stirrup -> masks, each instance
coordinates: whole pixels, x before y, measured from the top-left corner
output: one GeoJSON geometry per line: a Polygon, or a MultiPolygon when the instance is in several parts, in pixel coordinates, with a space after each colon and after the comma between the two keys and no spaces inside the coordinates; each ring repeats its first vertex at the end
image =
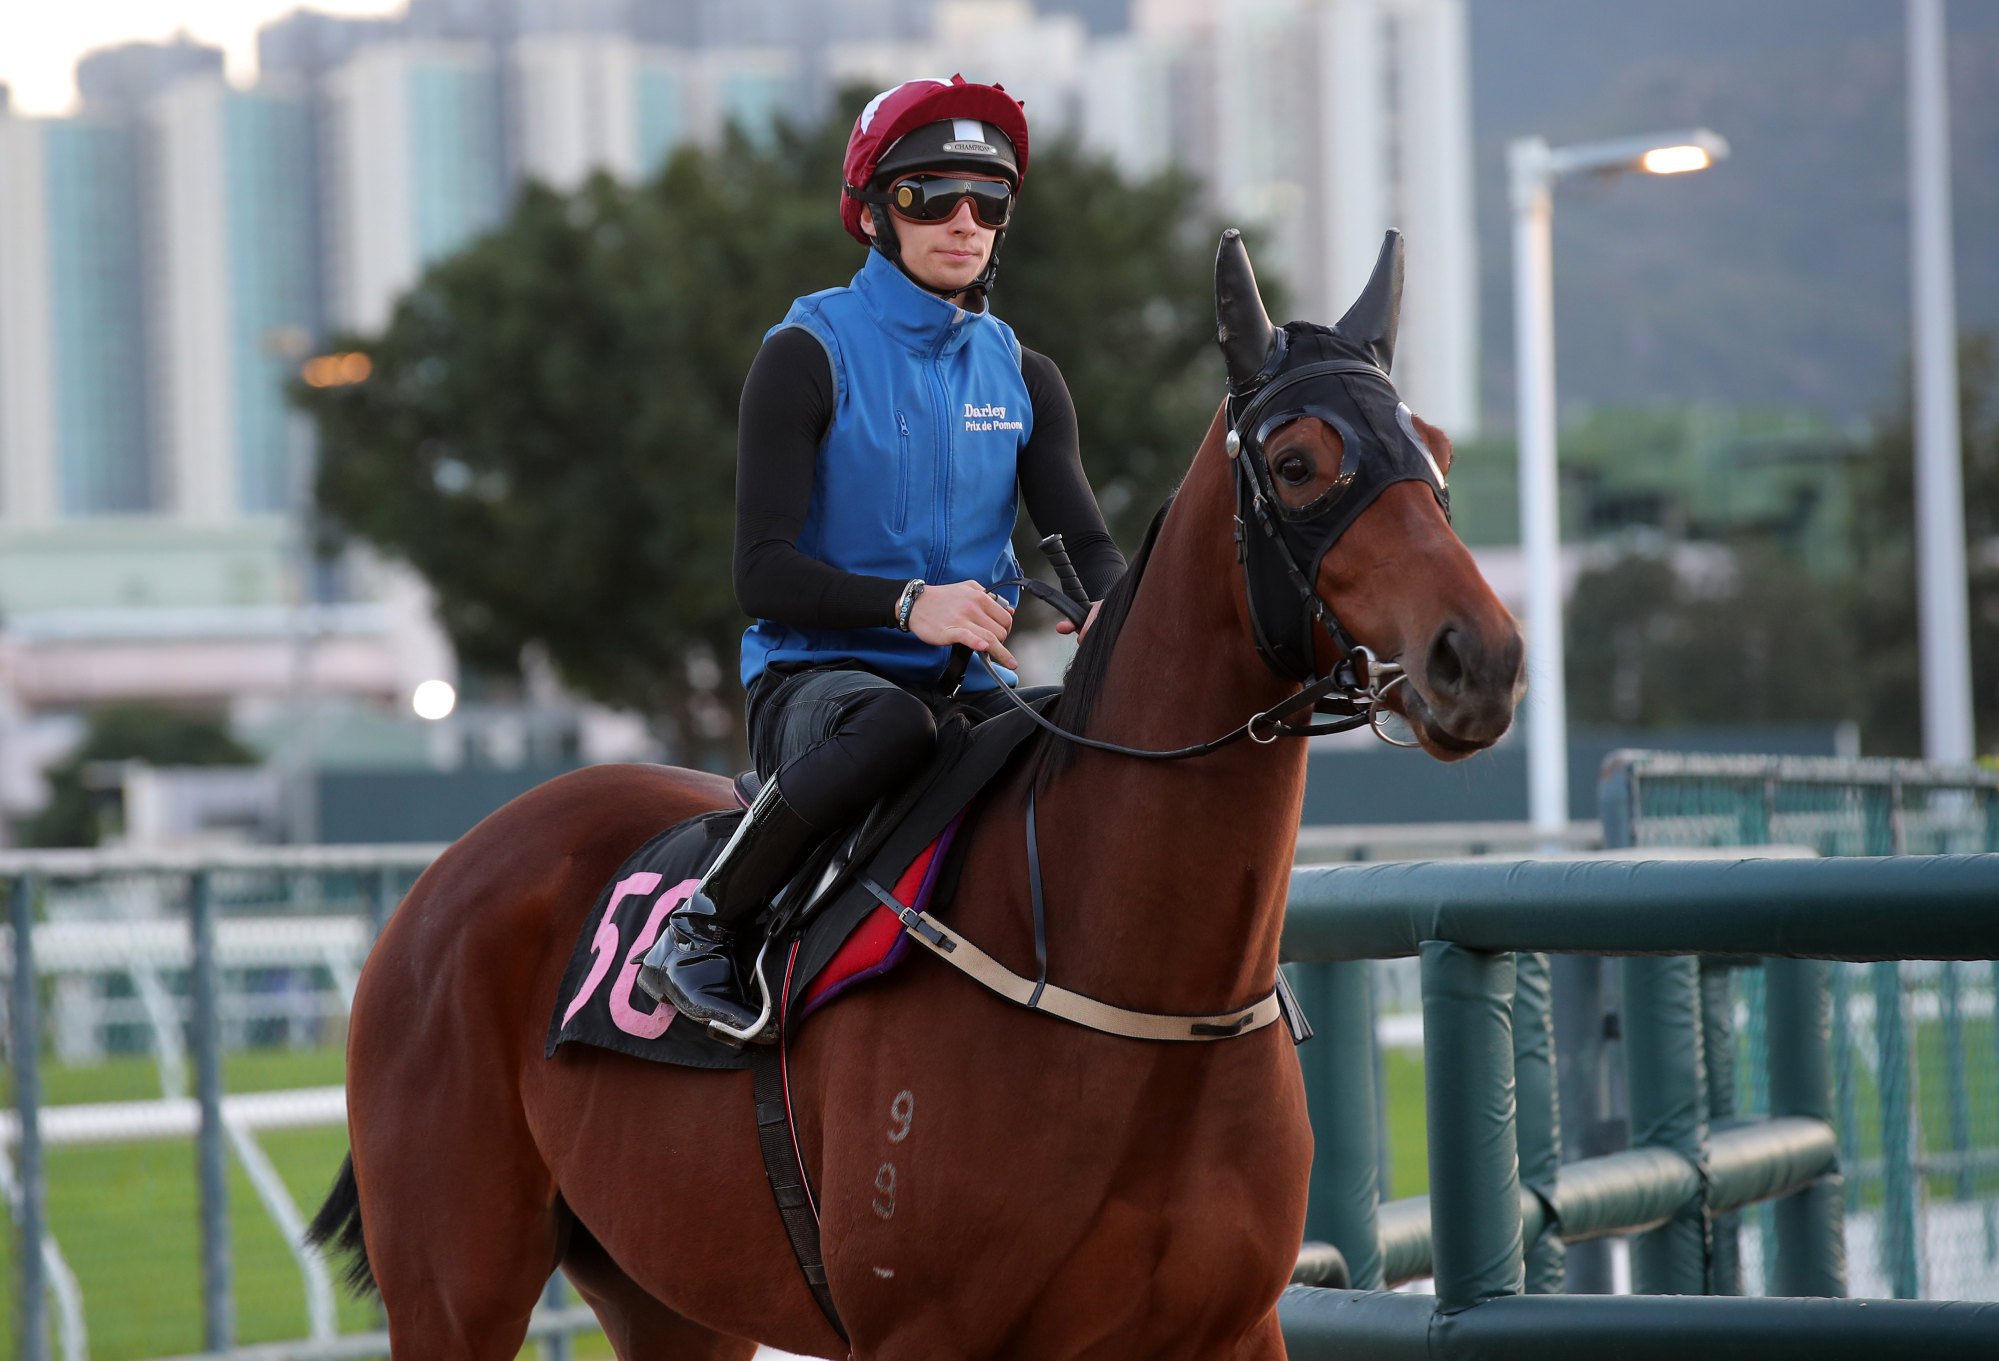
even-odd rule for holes
{"type": "Polygon", "coordinates": [[[707,1031],[715,1040],[731,1048],[740,1048],[747,1044],[766,1044],[776,1041],[775,1005],[763,966],[771,944],[771,937],[766,936],[752,967],[752,978],[762,998],[761,1009],[750,1026],[738,1029],[720,1020],[709,1021],[707,1031]]]}

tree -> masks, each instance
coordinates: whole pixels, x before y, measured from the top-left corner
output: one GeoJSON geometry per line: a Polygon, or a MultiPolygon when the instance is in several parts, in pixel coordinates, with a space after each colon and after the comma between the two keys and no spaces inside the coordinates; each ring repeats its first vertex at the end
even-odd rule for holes
{"type": "MultiPolygon", "coordinates": [[[[354,387],[294,390],[321,432],[320,509],[333,526],[413,565],[434,587],[443,624],[468,667],[506,677],[534,644],[578,693],[649,715],[682,760],[715,765],[739,753],[740,690],[732,674],[745,621],[730,588],[736,402],[761,337],[797,295],[849,278],[863,257],[838,224],[836,176],[853,107],[813,132],[780,128],[766,148],[732,132],[717,151],[683,150],[654,181],[632,188],[600,175],[569,196],[530,185],[503,226],[427,271],[379,334],[335,338],[371,356],[372,376],[354,387]]],[[[1196,210],[1193,183],[1176,174],[1130,184],[1107,163],[1059,142],[1035,148],[1024,209],[1001,254],[998,308],[1028,346],[1048,351],[1064,369],[1078,408],[1086,461],[1121,542],[1132,543],[1189,458],[1222,388],[1212,337],[1211,257],[1220,226],[1196,210]]]]}
{"type": "Polygon", "coordinates": [[[144,705],[125,705],[106,708],[93,715],[83,741],[69,757],[46,774],[52,795],[47,805],[23,827],[23,844],[42,847],[98,845],[108,828],[103,823],[100,804],[87,781],[88,767],[99,763],[134,761],[162,767],[257,764],[257,756],[234,739],[219,716],[144,705]]]}
{"type": "MultiPolygon", "coordinates": [[[[1580,720],[1651,726],[1707,722],[1856,720],[1870,754],[1921,754],[1921,724],[1914,540],[1912,419],[1906,391],[1896,411],[1881,423],[1857,474],[1852,575],[1840,581],[1814,576],[1765,533],[1708,549],[1729,561],[1729,570],[1692,582],[1656,550],[1629,553],[1581,576],[1569,605],[1567,672],[1572,710],[1580,720]]],[[[1960,348],[1960,411],[1969,572],[1974,714],[1981,752],[1999,746],[1999,343],[1987,335],[1967,337],[1960,348]]]]}
{"type": "Polygon", "coordinates": [[[1705,572],[1685,571],[1657,547],[1624,553],[1604,566],[1581,574],[1568,606],[1567,684],[1572,712],[1579,721],[1645,727],[1731,723],[1834,722],[1851,716],[1854,705],[1850,648],[1842,636],[1848,598],[1766,545],[1750,543],[1730,551],[1709,545],[1705,572]]]}
{"type": "MultiPolygon", "coordinates": [[[[1921,699],[1914,527],[1912,400],[1906,380],[1895,414],[1881,423],[1867,460],[1857,523],[1860,602],[1851,652],[1866,681],[1860,714],[1870,750],[1912,755],[1921,754],[1921,699]]],[[[1959,348],[1959,407],[1969,586],[1973,708],[1978,751],[1999,749],[1999,337],[1980,332],[1962,338],[1959,348]]]]}

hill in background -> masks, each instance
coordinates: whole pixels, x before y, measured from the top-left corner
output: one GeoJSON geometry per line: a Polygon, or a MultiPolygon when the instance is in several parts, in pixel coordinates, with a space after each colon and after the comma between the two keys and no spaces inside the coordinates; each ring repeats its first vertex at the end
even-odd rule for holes
{"type": "MultiPolygon", "coordinates": [[[[1504,176],[1505,143],[1537,131],[1557,144],[1706,124],[1729,138],[1734,155],[1712,172],[1665,181],[1639,176],[1566,184],[1558,193],[1555,223],[1558,371],[1563,406],[1695,402],[1810,408],[1844,422],[1878,415],[1894,400],[1908,349],[1909,306],[1904,5],[1883,0],[1691,0],[1639,5],[1588,0],[1475,0],[1470,4],[1486,412],[1497,421],[1512,411],[1510,228],[1504,176]]],[[[1958,314],[1961,328],[1999,328],[1999,4],[1948,5],[1958,314]]]]}

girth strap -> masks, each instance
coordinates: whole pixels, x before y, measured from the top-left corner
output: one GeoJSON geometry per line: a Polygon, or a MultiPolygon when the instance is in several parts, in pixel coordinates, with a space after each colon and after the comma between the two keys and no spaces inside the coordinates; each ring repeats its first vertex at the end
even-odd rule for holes
{"type": "Polygon", "coordinates": [[[865,876],[859,881],[884,905],[897,914],[912,938],[984,987],[1011,1002],[1099,1032],[1135,1039],[1162,1041],[1208,1041],[1232,1038],[1256,1031],[1282,1018],[1283,1010],[1276,990],[1246,1009],[1219,1014],[1191,1015],[1140,1012],[1113,1006],[1052,984],[1039,983],[1013,972],[969,940],[929,915],[899,902],[889,891],[865,876]]]}
{"type": "Polygon", "coordinates": [[[791,1246],[805,1280],[825,1318],[843,1341],[850,1340],[833,1303],[823,1260],[819,1222],[796,1147],[785,1070],[787,1037],[781,1032],[777,1044],[757,1046],[752,1065],[757,1136],[766,1174],[791,1246]]]}

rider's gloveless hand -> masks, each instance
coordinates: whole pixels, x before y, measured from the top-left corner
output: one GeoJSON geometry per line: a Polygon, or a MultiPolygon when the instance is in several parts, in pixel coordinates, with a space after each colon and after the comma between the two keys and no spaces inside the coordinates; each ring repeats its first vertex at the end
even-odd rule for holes
{"type": "Polygon", "coordinates": [[[1087,614],[1080,628],[1065,619],[1058,621],[1055,626],[1059,634],[1075,634],[1079,643],[1094,623],[1103,601],[1099,600],[1090,603],[1087,614]]]}
{"type": "Polygon", "coordinates": [[[1012,627],[1013,611],[1005,601],[991,594],[983,584],[969,580],[957,583],[928,585],[917,599],[910,615],[910,631],[923,641],[933,645],[965,644],[975,651],[988,653],[998,664],[1017,669],[1015,659],[1003,643],[1012,627]]]}

